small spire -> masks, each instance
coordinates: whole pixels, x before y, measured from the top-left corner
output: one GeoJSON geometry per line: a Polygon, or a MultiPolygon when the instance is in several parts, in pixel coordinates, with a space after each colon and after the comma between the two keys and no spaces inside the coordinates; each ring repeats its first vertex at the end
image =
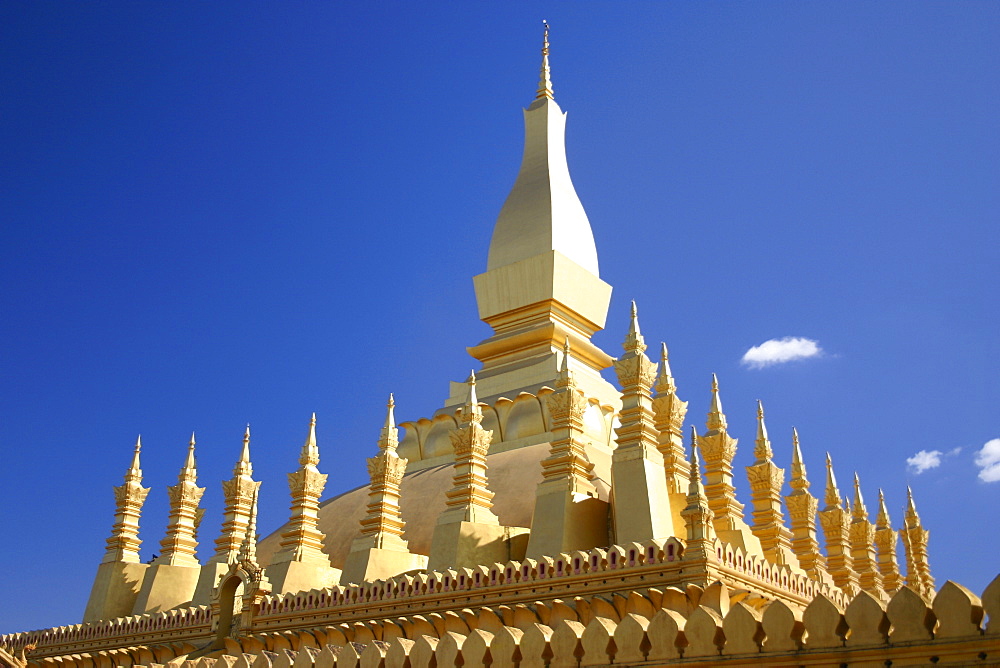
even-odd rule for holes
{"type": "Polygon", "coordinates": [[[466,402],[461,412],[462,421],[467,422],[478,422],[482,420],[482,410],[479,404],[476,391],[476,379],[473,369],[467,381],[468,385],[468,393],[466,402]]]}
{"type": "Polygon", "coordinates": [[[536,96],[536,100],[546,98],[554,100],[554,96],[550,74],[549,55],[549,24],[543,19],[544,32],[543,33],[542,60],[540,78],[536,96]]]}
{"type": "Polygon", "coordinates": [[[316,416],[313,411],[311,418],[308,433],[300,454],[299,463],[303,466],[311,465],[316,466],[319,462],[319,452],[317,444],[315,428],[316,426],[316,416]]]}
{"type": "Polygon", "coordinates": [[[633,299],[631,303],[630,323],[627,335],[623,344],[623,349],[627,352],[639,354],[646,350],[646,345],[639,326],[636,303],[633,299]]]}
{"type": "Polygon", "coordinates": [[[757,435],[755,443],[755,455],[757,459],[757,463],[761,463],[773,457],[773,451],[769,440],[764,417],[764,409],[761,401],[757,399],[757,435]]]}
{"type": "Polygon", "coordinates": [[[247,562],[256,563],[256,529],[258,509],[258,497],[259,491],[255,488],[252,494],[251,506],[248,526],[239,553],[239,562],[247,562]]]}
{"type": "Polygon", "coordinates": [[[393,393],[390,393],[387,404],[387,413],[384,425],[385,429],[395,428],[394,413],[394,407],[395,405],[393,393]]]}
{"type": "Polygon", "coordinates": [[[563,354],[556,380],[556,387],[564,387],[574,384],[574,379],[569,367],[569,360],[571,355],[571,351],[569,338],[567,335],[564,341],[563,354]]]}
{"type": "Polygon", "coordinates": [[[247,424],[243,439],[243,444],[240,457],[234,469],[234,474],[238,476],[241,475],[252,475],[252,465],[250,459],[250,425],[247,424]]]}
{"type": "Polygon", "coordinates": [[[907,489],[907,506],[905,512],[905,516],[908,522],[912,519],[919,523],[919,518],[914,501],[911,487],[908,484],[907,489]]]}
{"type": "Polygon", "coordinates": [[[387,405],[387,412],[385,422],[380,434],[378,445],[381,450],[389,450],[394,452],[398,444],[398,430],[396,427],[394,417],[394,407],[395,405],[393,393],[390,393],[387,405]]]}
{"type": "Polygon", "coordinates": [[[712,377],[710,410],[708,414],[707,427],[710,430],[718,430],[725,429],[727,425],[726,419],[722,409],[717,376],[713,372],[712,377]]]}
{"type": "Polygon", "coordinates": [[[696,428],[693,424],[691,427],[691,450],[689,476],[689,495],[699,495],[704,493],[701,479],[700,460],[698,453],[698,438],[696,428]]]}
{"type": "Polygon", "coordinates": [[[660,368],[656,383],[656,388],[659,393],[670,393],[676,391],[676,385],[673,380],[668,358],[668,350],[665,342],[661,342],[660,368]]]}
{"type": "Polygon", "coordinates": [[[807,478],[807,472],[802,457],[797,429],[793,426],[792,433],[792,442],[793,446],[792,459],[792,476],[789,483],[792,488],[798,490],[807,490],[810,484],[807,478]]]}
{"type": "Polygon", "coordinates": [[[856,471],[854,477],[854,497],[852,510],[852,514],[855,519],[867,519],[868,514],[861,491],[859,477],[856,471]]]}
{"type": "Polygon", "coordinates": [[[132,461],[130,468],[131,471],[135,471],[141,473],[140,463],[141,441],[141,434],[137,436],[136,443],[134,449],[134,453],[132,461]]]}
{"type": "Polygon", "coordinates": [[[832,464],[832,459],[828,451],[826,454],[826,469],[827,471],[826,480],[825,501],[829,507],[841,507],[842,502],[839,495],[839,491],[832,464]]]}
{"type": "Polygon", "coordinates": [[[880,487],[878,491],[879,507],[876,521],[876,525],[880,528],[891,528],[891,523],[885,503],[883,491],[880,487]]]}
{"type": "Polygon", "coordinates": [[[186,462],[182,470],[182,474],[189,471],[193,472],[196,468],[195,451],[195,434],[193,431],[189,443],[189,444],[186,462]]]}

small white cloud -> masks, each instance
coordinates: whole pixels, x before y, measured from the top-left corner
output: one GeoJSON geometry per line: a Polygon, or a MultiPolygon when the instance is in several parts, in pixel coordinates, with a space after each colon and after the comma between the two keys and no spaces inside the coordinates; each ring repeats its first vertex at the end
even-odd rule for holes
{"type": "Polygon", "coordinates": [[[975,463],[980,469],[978,476],[983,482],[995,482],[1000,481],[1000,437],[986,442],[982,448],[976,453],[975,463]]]}
{"type": "Polygon", "coordinates": [[[906,462],[911,471],[916,474],[920,474],[927,470],[940,466],[943,453],[938,450],[926,451],[928,450],[922,450],[911,457],[907,458],[906,462]]]}
{"type": "Polygon", "coordinates": [[[741,362],[750,368],[755,369],[763,368],[771,365],[818,356],[823,352],[817,341],[799,337],[786,337],[779,339],[771,339],[757,346],[751,347],[743,356],[741,362]]]}
{"type": "Polygon", "coordinates": [[[948,452],[947,455],[949,456],[953,456],[957,455],[962,451],[962,447],[956,447],[948,452]]]}

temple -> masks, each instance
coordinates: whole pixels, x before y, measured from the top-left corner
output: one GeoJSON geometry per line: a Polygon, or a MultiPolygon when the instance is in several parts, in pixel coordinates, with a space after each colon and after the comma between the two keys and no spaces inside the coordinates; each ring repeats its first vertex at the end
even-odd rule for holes
{"type": "Polygon", "coordinates": [[[904,516],[894,525],[881,496],[869,507],[858,476],[838,478],[833,453],[826,454],[826,469],[810,480],[802,460],[809,434],[772,438],[759,402],[752,464],[743,472],[733,468],[739,440],[729,429],[718,377],[682,390],[671,370],[665,342],[650,349],[634,302],[627,322],[611,323],[622,335],[621,351],[606,352],[591,337],[605,327],[612,287],[602,280],[591,225],[570,178],[564,143],[566,118],[553,93],[546,24],[539,87],[524,113],[525,137],[521,168],[496,221],[483,272],[473,278],[480,317],[493,334],[467,349],[477,365],[465,380],[451,381],[439,410],[428,416],[396,423],[397,405],[390,395],[381,432],[374,424],[368,466],[370,485],[322,499],[326,484],[314,414],[309,420],[297,467],[288,474],[291,514],[287,523],[260,540],[256,529],[261,484],[253,479],[251,429],[234,441],[234,477],[221,483],[225,506],[222,517],[202,517],[194,434],[183,457],[177,484],[169,488],[170,512],[157,558],[140,564],[139,523],[149,489],[142,486],[141,442],[136,441],[122,485],[114,488],[115,520],[80,624],[0,636],[0,663],[13,668],[106,668],[168,664],[188,668],[303,668],[456,666],[741,665],[996,665],[1000,660],[1000,575],[979,595],[949,580],[938,588],[930,568],[929,535],[910,492],[904,516]],[[197,527],[217,526],[215,545],[203,563],[197,557],[197,527]],[[688,412],[691,397],[706,413],[688,412]],[[601,376],[612,369],[618,385],[601,376]]]}

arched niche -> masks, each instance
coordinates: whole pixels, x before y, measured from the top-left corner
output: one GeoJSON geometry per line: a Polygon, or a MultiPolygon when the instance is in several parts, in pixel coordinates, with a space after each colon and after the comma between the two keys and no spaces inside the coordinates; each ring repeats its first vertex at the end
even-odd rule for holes
{"type": "Polygon", "coordinates": [[[444,455],[449,455],[453,453],[450,437],[450,432],[457,427],[455,420],[451,416],[443,415],[435,418],[423,441],[423,452],[424,458],[428,459],[444,455]]]}
{"type": "Polygon", "coordinates": [[[481,405],[483,416],[482,424],[483,429],[493,432],[492,439],[492,443],[498,443],[504,440],[503,434],[501,429],[499,417],[495,409],[487,405],[481,405]]]}
{"type": "Polygon", "coordinates": [[[541,407],[539,401],[536,396],[526,393],[521,393],[514,401],[503,426],[503,432],[505,436],[505,440],[510,441],[540,434],[546,432],[541,407]]]}

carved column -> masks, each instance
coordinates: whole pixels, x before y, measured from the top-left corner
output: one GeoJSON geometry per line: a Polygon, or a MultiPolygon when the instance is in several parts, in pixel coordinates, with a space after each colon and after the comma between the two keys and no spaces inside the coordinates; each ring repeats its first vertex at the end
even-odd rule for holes
{"type": "Polygon", "coordinates": [[[788,563],[788,558],[791,554],[790,530],[785,526],[781,505],[781,493],[784,480],[784,471],[773,463],[773,452],[765,424],[762,403],[758,400],[757,423],[757,437],[755,441],[755,463],[746,469],[751,489],[754,523],[751,530],[760,540],[764,552],[768,559],[775,563],[782,564],[788,563]]]}
{"type": "Polygon", "coordinates": [[[854,497],[850,530],[851,553],[854,569],[858,572],[860,586],[864,589],[878,598],[883,597],[882,584],[882,578],[877,566],[874,541],[876,532],[875,526],[868,520],[868,513],[861,493],[859,478],[855,472],[854,487],[854,497]]]}
{"type": "Polygon", "coordinates": [[[824,532],[827,554],[827,569],[835,584],[849,596],[854,596],[859,586],[859,578],[853,567],[853,562],[850,550],[850,516],[844,507],[836,481],[829,452],[827,455],[827,482],[825,494],[826,507],[819,513],[824,532]]]}
{"type": "Polygon", "coordinates": [[[897,560],[896,546],[897,542],[897,532],[892,529],[890,519],[885,505],[883,491],[879,489],[879,510],[877,515],[875,536],[874,541],[878,549],[878,567],[883,579],[883,587],[886,592],[891,593],[902,587],[902,581],[897,560]]]}
{"type": "Polygon", "coordinates": [[[682,430],[688,404],[680,399],[676,392],[677,387],[670,369],[666,343],[661,343],[661,358],[660,367],[655,386],[656,393],[652,403],[655,427],[658,433],[657,447],[663,458],[668,494],[686,494],[689,477],[689,463],[685,455],[682,430]]]}
{"type": "Polygon", "coordinates": [[[726,417],[722,409],[717,377],[713,373],[712,386],[712,400],[706,423],[707,431],[699,440],[700,449],[705,461],[706,471],[706,491],[710,506],[713,510],[716,533],[735,530],[743,523],[743,507],[736,499],[732,476],[732,465],[738,441],[728,435],[726,417]]]}
{"type": "Polygon", "coordinates": [[[614,511],[615,541],[619,544],[632,541],[640,542],[655,538],[664,538],[675,534],[664,472],[663,458],[658,449],[658,433],[653,417],[651,390],[657,368],[644,353],[646,346],[639,329],[636,306],[633,301],[629,331],[623,344],[624,354],[614,364],[615,371],[622,388],[622,408],[620,414],[620,426],[616,429],[617,445],[612,457],[612,482],[614,511]]]}
{"type": "Polygon", "coordinates": [[[790,514],[792,536],[791,545],[793,551],[799,559],[800,566],[814,579],[821,580],[820,571],[826,568],[825,560],[820,551],[816,531],[816,516],[819,500],[808,492],[810,485],[802,458],[797,430],[793,429],[792,475],[789,484],[793,492],[784,498],[790,514]]]}

